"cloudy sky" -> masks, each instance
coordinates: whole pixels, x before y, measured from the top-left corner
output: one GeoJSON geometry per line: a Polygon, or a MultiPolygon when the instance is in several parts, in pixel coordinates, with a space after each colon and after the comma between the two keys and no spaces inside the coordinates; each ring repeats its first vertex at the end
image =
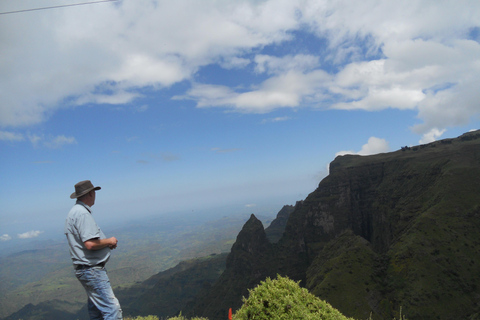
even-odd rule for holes
{"type": "Polygon", "coordinates": [[[0,243],[16,239],[49,236],[48,225],[61,234],[64,219],[73,202],[69,197],[76,182],[87,179],[101,186],[93,212],[104,225],[111,221],[159,213],[205,210],[221,207],[255,212],[304,199],[327,173],[328,163],[340,154],[355,153],[365,155],[398,150],[401,146],[414,145],[457,136],[480,126],[480,4],[478,0],[435,1],[245,0],[162,1],[151,0],[86,1],[76,0],[1,0],[0,8],[0,243]]]}

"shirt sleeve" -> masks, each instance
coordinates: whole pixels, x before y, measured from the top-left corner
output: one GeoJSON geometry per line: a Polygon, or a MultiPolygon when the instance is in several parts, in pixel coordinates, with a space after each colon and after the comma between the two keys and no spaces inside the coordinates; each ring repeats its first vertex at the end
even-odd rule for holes
{"type": "Polygon", "coordinates": [[[99,238],[101,237],[101,234],[100,229],[93,218],[90,213],[85,213],[80,216],[77,221],[77,228],[80,238],[82,242],[85,242],[92,239],[99,238]]]}

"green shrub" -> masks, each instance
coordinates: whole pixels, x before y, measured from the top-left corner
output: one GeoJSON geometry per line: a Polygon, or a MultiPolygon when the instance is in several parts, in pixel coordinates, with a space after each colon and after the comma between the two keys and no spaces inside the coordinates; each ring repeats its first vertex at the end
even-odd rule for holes
{"type": "Polygon", "coordinates": [[[290,320],[294,319],[315,320],[342,320],[353,319],[346,317],[326,302],[309,293],[307,289],[300,287],[298,283],[286,277],[277,276],[277,279],[272,280],[268,278],[255,288],[249,291],[249,299],[243,298],[243,305],[233,316],[233,320],[247,320],[251,319],[260,320],[290,320]]]}
{"type": "MultiPolygon", "coordinates": [[[[188,319],[180,315],[180,316],[169,318],[166,320],[188,320],[188,319]]],[[[208,320],[208,318],[196,317],[192,318],[189,320],[208,320]]]]}
{"type": "MultiPolygon", "coordinates": [[[[123,319],[126,320],[158,320],[160,319],[156,316],[150,315],[145,317],[139,316],[134,318],[130,318],[128,317],[123,319]]],[[[179,316],[168,318],[166,319],[169,320],[188,320],[188,319],[180,315],[179,316]]],[[[195,318],[191,318],[190,320],[208,320],[207,318],[193,317],[195,318]]]]}
{"type": "MultiPolygon", "coordinates": [[[[243,298],[243,305],[233,316],[233,320],[355,320],[352,318],[347,318],[336,309],[326,302],[313,295],[306,289],[300,287],[298,283],[286,277],[277,276],[277,279],[272,280],[268,278],[255,288],[249,291],[249,298],[243,298]]],[[[159,320],[158,316],[150,316],[145,317],[125,318],[125,320],[159,320]]],[[[166,320],[190,320],[180,315],[179,316],[168,318],[166,320]]],[[[208,320],[208,318],[199,317],[195,317],[190,319],[191,320],[208,320]]],[[[402,308],[400,308],[400,320],[407,320],[402,314],[402,308]]],[[[373,318],[370,316],[369,320],[373,318]]]]}

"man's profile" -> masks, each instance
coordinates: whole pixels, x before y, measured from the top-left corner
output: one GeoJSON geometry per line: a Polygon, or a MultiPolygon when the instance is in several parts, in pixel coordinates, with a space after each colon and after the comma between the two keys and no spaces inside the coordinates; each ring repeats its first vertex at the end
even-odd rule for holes
{"type": "Polygon", "coordinates": [[[91,207],[95,204],[96,195],[96,191],[101,189],[101,187],[94,187],[90,180],[86,180],[80,182],[75,185],[75,192],[71,194],[70,199],[77,199],[75,204],[68,214],[65,224],[65,232],[69,246],[70,253],[77,278],[84,287],[88,297],[88,310],[90,319],[96,319],[113,320],[122,319],[122,311],[118,300],[115,296],[111,287],[105,266],[110,257],[110,251],[117,247],[118,240],[114,237],[107,238],[94,220],[91,207]]]}

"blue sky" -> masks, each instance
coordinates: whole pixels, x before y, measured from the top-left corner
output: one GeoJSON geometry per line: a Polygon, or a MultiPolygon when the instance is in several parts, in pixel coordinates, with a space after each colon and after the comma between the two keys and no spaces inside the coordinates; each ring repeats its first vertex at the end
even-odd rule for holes
{"type": "Polygon", "coordinates": [[[79,3],[83,1],[57,0],[5,0],[0,5],[0,35],[0,240],[0,244],[20,239],[49,237],[61,232],[64,219],[73,202],[69,197],[76,182],[87,179],[101,186],[94,211],[102,225],[157,214],[221,209],[226,212],[276,212],[283,206],[305,198],[328,173],[328,164],[338,155],[349,153],[365,155],[398,150],[402,146],[419,144],[456,136],[479,127],[480,95],[480,1],[281,1],[184,1],[125,0],[15,13],[6,12],[79,3]]]}

